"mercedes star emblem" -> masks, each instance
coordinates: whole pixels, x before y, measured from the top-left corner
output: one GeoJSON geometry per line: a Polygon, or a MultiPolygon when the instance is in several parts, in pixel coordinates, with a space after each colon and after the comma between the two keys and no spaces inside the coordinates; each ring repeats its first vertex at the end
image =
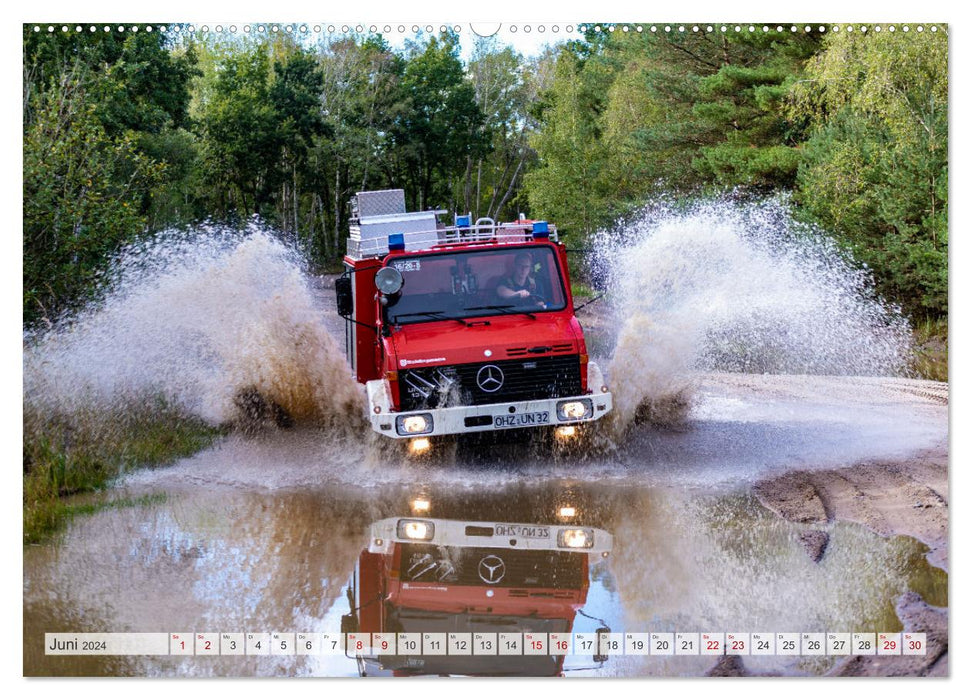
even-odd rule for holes
{"type": "Polygon", "coordinates": [[[478,371],[476,380],[479,387],[482,391],[489,393],[493,393],[497,391],[502,387],[504,380],[504,375],[502,371],[498,366],[490,364],[491,365],[485,365],[478,371]]]}
{"type": "Polygon", "coordinates": [[[505,565],[502,559],[494,555],[488,555],[480,560],[478,567],[478,574],[483,581],[488,584],[496,584],[500,582],[505,574],[505,565]]]}

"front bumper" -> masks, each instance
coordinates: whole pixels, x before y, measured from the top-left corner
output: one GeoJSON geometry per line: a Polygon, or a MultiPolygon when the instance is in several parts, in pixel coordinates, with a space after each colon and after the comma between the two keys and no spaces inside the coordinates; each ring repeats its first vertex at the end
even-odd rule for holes
{"type": "Polygon", "coordinates": [[[374,380],[367,382],[368,412],[372,427],[377,432],[390,438],[405,439],[533,427],[553,427],[593,422],[603,417],[612,409],[612,394],[605,390],[601,371],[593,362],[588,367],[588,385],[593,389],[592,393],[584,395],[499,403],[493,404],[430,409],[396,413],[392,411],[390,386],[386,380],[374,380]],[[400,434],[397,428],[399,418],[418,415],[431,416],[433,426],[430,431],[418,434],[400,434]],[[589,416],[581,419],[560,419],[557,414],[557,405],[563,402],[589,400],[593,410],[589,416]]]}
{"type": "Polygon", "coordinates": [[[393,517],[372,523],[368,551],[375,554],[391,554],[396,544],[413,543],[435,545],[445,547],[473,547],[515,550],[575,552],[599,555],[606,558],[612,550],[612,535],[604,530],[581,524],[562,522],[554,524],[531,524],[488,521],[457,521],[413,515],[405,517],[393,517]],[[398,526],[400,521],[420,521],[432,525],[432,535],[427,539],[419,540],[398,536],[398,526]],[[589,532],[591,545],[582,548],[570,547],[560,543],[559,535],[561,530],[583,529],[589,532]]]}

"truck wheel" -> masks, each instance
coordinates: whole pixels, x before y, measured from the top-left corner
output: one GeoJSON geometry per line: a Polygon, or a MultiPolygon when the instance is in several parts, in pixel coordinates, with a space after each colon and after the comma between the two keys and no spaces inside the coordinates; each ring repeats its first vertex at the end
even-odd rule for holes
{"type": "Polygon", "coordinates": [[[254,386],[238,392],[234,400],[235,406],[239,409],[242,426],[244,430],[254,431],[266,427],[271,424],[279,428],[288,429],[294,426],[294,420],[283,407],[262,395],[254,386]]]}

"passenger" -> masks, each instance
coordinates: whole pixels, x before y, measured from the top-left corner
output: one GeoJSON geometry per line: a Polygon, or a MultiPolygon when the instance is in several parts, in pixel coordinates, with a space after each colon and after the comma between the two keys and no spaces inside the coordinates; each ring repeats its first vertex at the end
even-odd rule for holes
{"type": "Polygon", "coordinates": [[[524,251],[517,254],[514,260],[513,270],[511,274],[501,280],[497,286],[496,292],[500,302],[513,303],[517,305],[534,305],[545,309],[546,304],[539,295],[537,282],[532,274],[533,266],[533,259],[529,252],[524,251]]]}

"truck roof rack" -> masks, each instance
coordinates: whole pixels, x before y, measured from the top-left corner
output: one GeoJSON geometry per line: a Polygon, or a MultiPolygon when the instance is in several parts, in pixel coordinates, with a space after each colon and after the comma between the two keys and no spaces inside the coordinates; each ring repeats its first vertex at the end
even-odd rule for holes
{"type": "Polygon", "coordinates": [[[368,217],[398,214],[406,213],[404,189],[392,189],[390,190],[368,191],[356,193],[351,199],[352,216],[355,218],[360,217],[368,217]]]}
{"type": "Polygon", "coordinates": [[[494,243],[523,243],[539,239],[559,241],[555,226],[542,222],[517,222],[497,224],[492,219],[481,219],[468,226],[443,226],[436,224],[436,211],[421,212],[365,217],[361,217],[350,225],[350,235],[347,241],[347,253],[351,258],[360,259],[386,255],[390,250],[390,238],[395,237],[396,248],[411,251],[426,250],[444,246],[494,243]]]}

